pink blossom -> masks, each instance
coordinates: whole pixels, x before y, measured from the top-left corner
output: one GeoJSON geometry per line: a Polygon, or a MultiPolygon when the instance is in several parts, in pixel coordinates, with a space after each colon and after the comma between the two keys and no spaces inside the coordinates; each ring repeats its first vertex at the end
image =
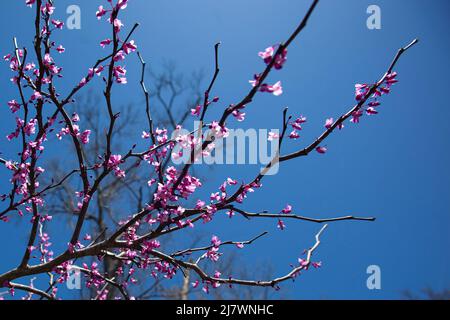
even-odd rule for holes
{"type": "Polygon", "coordinates": [[[298,260],[300,266],[303,267],[308,267],[309,263],[307,260],[300,258],[298,260]]]}
{"type": "Polygon", "coordinates": [[[124,26],[122,22],[120,22],[122,21],[116,18],[113,23],[115,32],[117,33],[120,32],[121,28],[124,26]]]}
{"type": "Polygon", "coordinates": [[[245,120],[245,117],[246,113],[243,113],[238,110],[234,110],[232,113],[232,114],[238,122],[241,122],[245,120]]]}
{"type": "Polygon", "coordinates": [[[268,137],[268,141],[271,141],[279,139],[279,134],[278,134],[274,132],[269,132],[268,137]]]}
{"type": "Polygon", "coordinates": [[[303,116],[298,117],[295,121],[291,123],[291,126],[296,130],[302,130],[302,124],[307,122],[307,118],[303,116]]]}
{"type": "Polygon", "coordinates": [[[12,71],[18,71],[19,65],[18,61],[16,57],[12,57],[10,61],[10,65],[9,66],[12,71]]]}
{"type": "Polygon", "coordinates": [[[42,96],[40,92],[35,91],[32,95],[30,99],[33,101],[34,100],[41,100],[42,98],[42,96]]]}
{"type": "Polygon", "coordinates": [[[80,118],[78,114],[77,113],[73,113],[72,116],[72,122],[76,123],[80,121],[80,118]]]}
{"type": "Polygon", "coordinates": [[[119,0],[117,4],[117,8],[120,9],[125,9],[127,6],[128,0],[119,0]]]}
{"type": "Polygon", "coordinates": [[[95,69],[94,70],[95,73],[99,76],[100,76],[102,71],[104,70],[104,66],[100,66],[95,69]]]}
{"type": "Polygon", "coordinates": [[[15,100],[12,100],[8,102],[8,105],[12,113],[16,113],[20,108],[20,104],[15,100]]]}
{"type": "Polygon", "coordinates": [[[37,119],[32,119],[24,128],[25,133],[29,136],[35,134],[36,130],[37,119]]]}
{"type": "Polygon", "coordinates": [[[106,40],[102,40],[100,43],[100,46],[103,48],[107,47],[106,46],[111,44],[112,42],[112,40],[110,39],[104,39],[106,40]]]}
{"type": "Polygon", "coordinates": [[[56,50],[60,53],[64,53],[65,52],[65,48],[61,45],[56,48],[56,50]]]}
{"type": "Polygon", "coordinates": [[[290,133],[289,137],[290,139],[294,139],[295,140],[299,138],[300,138],[300,136],[296,130],[294,130],[290,133]]]}
{"type": "Polygon", "coordinates": [[[15,164],[14,166],[13,162],[9,161],[6,161],[5,164],[6,168],[10,170],[15,170],[15,164]]]}
{"type": "Polygon", "coordinates": [[[214,235],[211,240],[211,244],[215,247],[219,247],[221,244],[221,243],[220,239],[216,236],[214,235]]]}
{"type": "Polygon", "coordinates": [[[200,116],[201,111],[202,107],[202,106],[199,105],[197,106],[193,109],[191,109],[191,115],[196,116],[200,116]]]}
{"type": "Polygon", "coordinates": [[[125,43],[123,46],[123,50],[124,50],[126,54],[128,54],[137,50],[137,45],[136,47],[135,42],[136,41],[132,40],[128,43],[125,43]]]}
{"type": "MultiPolygon", "coordinates": [[[[271,46],[273,47],[269,47],[263,52],[259,52],[258,54],[264,61],[268,66],[272,61],[273,57],[279,46],[271,46]]],[[[284,49],[281,54],[278,54],[275,58],[274,64],[274,68],[278,70],[282,68],[287,59],[287,49],[284,49]]]]}
{"type": "Polygon", "coordinates": [[[116,62],[121,61],[125,59],[125,55],[123,50],[119,50],[121,51],[118,51],[116,55],[114,57],[114,61],[116,62]]]}
{"type": "Polygon", "coordinates": [[[194,208],[198,209],[202,209],[206,204],[205,202],[201,200],[197,200],[196,207],[194,208]]]}
{"type": "Polygon", "coordinates": [[[100,5],[97,12],[96,13],[97,18],[100,20],[107,12],[102,5],[100,5]]]}
{"type": "Polygon", "coordinates": [[[58,20],[52,19],[51,23],[58,29],[62,29],[64,25],[64,23],[58,20]]]}
{"type": "Polygon", "coordinates": [[[325,127],[326,129],[330,129],[332,126],[334,122],[334,119],[332,118],[328,118],[330,119],[327,119],[325,123],[325,127]]]}
{"type": "Polygon", "coordinates": [[[48,67],[54,62],[53,59],[50,54],[46,53],[48,54],[45,54],[43,59],[43,63],[48,67]]]}
{"type": "Polygon", "coordinates": [[[281,69],[287,60],[287,49],[283,49],[282,53],[277,55],[276,55],[274,64],[274,68],[278,70],[281,69]]]}
{"type": "Polygon", "coordinates": [[[281,83],[281,81],[279,81],[273,85],[271,91],[272,89],[272,93],[276,96],[278,96],[282,94],[283,93],[281,83]]]}
{"type": "Polygon", "coordinates": [[[316,148],[316,151],[321,154],[325,154],[327,152],[327,148],[325,147],[320,146],[316,148]]]}
{"type": "Polygon", "coordinates": [[[35,2],[37,0],[26,0],[26,5],[30,7],[32,7],[32,6],[35,2]]]}
{"type": "Polygon", "coordinates": [[[262,92],[267,92],[271,93],[276,96],[280,96],[283,92],[280,80],[273,85],[269,85],[265,84],[261,85],[259,90],[262,92]]]}
{"type": "Polygon", "coordinates": [[[108,164],[107,162],[108,167],[112,168],[117,166],[121,164],[122,162],[122,156],[120,155],[111,155],[109,159],[108,160],[108,164]]]}
{"type": "Polygon", "coordinates": [[[261,75],[260,74],[256,74],[255,73],[254,78],[253,80],[249,80],[249,83],[253,86],[251,87],[255,87],[259,85],[260,83],[260,79],[261,75]]]}
{"type": "Polygon", "coordinates": [[[353,123],[358,123],[360,122],[360,118],[363,114],[364,113],[360,110],[358,110],[352,113],[352,119],[349,121],[353,123]]]}
{"type": "Polygon", "coordinates": [[[396,71],[391,73],[386,76],[386,77],[385,81],[388,86],[389,87],[394,84],[398,82],[399,81],[395,79],[397,75],[396,71]]]}
{"type": "Polygon", "coordinates": [[[35,68],[35,64],[33,63],[27,63],[24,67],[24,71],[29,71],[35,68]]]}
{"type": "Polygon", "coordinates": [[[282,211],[282,213],[286,214],[290,214],[292,211],[292,206],[288,204],[282,211]]]}
{"type": "Polygon", "coordinates": [[[381,87],[380,90],[383,94],[389,94],[390,92],[390,88],[388,87],[381,87]]]}
{"type": "Polygon", "coordinates": [[[80,139],[82,143],[86,145],[87,144],[89,143],[90,138],[91,130],[86,130],[80,135],[80,139]]]}
{"type": "Polygon", "coordinates": [[[107,168],[114,171],[115,176],[119,178],[124,178],[126,174],[125,175],[125,171],[121,170],[119,166],[123,161],[121,155],[111,155],[107,162],[107,168]]]}
{"type": "Polygon", "coordinates": [[[230,210],[226,212],[226,214],[230,219],[234,217],[235,216],[235,212],[232,210],[230,210]]]}
{"type": "Polygon", "coordinates": [[[366,114],[369,115],[374,115],[378,114],[378,112],[374,107],[370,107],[366,109],[366,114]]]}
{"type": "Polygon", "coordinates": [[[82,78],[79,83],[78,86],[79,88],[83,87],[87,84],[88,80],[86,78],[82,78]]]}
{"type": "Polygon", "coordinates": [[[277,227],[281,230],[283,231],[286,227],[286,226],[282,220],[278,220],[277,227]]]}
{"type": "Polygon", "coordinates": [[[127,84],[128,82],[127,83],[127,78],[123,77],[118,77],[120,78],[116,78],[116,82],[119,84],[127,84]]]}
{"type": "Polygon", "coordinates": [[[369,90],[369,86],[366,84],[356,84],[355,87],[355,98],[358,102],[359,101],[366,95],[369,90]]]}
{"type": "Polygon", "coordinates": [[[213,262],[217,262],[219,260],[220,256],[220,254],[218,252],[219,248],[218,247],[214,247],[207,251],[206,256],[208,258],[213,262]]]}
{"type": "Polygon", "coordinates": [[[263,59],[266,64],[269,64],[271,61],[274,53],[274,49],[273,47],[269,47],[263,52],[259,52],[258,55],[263,59]]]}
{"type": "Polygon", "coordinates": [[[41,12],[44,14],[52,15],[54,13],[55,7],[53,6],[48,2],[41,8],[41,12]]]}

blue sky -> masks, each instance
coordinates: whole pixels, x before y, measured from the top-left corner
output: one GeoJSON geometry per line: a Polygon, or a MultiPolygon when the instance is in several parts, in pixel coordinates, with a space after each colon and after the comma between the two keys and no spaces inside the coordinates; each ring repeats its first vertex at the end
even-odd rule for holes
{"type": "MultiPolygon", "coordinates": [[[[289,49],[288,62],[282,71],[272,73],[268,82],[283,81],[284,94],[279,97],[261,93],[246,110],[247,120],[242,125],[232,121],[229,125],[247,128],[279,128],[283,107],[288,106],[292,114],[308,116],[301,140],[286,143],[286,152],[304,147],[321,133],[326,118],[339,116],[352,106],[355,83],[376,81],[385,71],[398,48],[418,36],[420,43],[405,54],[397,65],[399,82],[389,96],[383,98],[379,116],[365,117],[359,125],[347,124],[345,130],[332,135],[327,142],[329,151],[324,157],[316,154],[283,164],[278,174],[265,180],[264,188],[251,196],[244,206],[250,211],[278,211],[289,202],[299,214],[317,217],[341,216],[349,214],[378,217],[375,223],[343,222],[330,224],[315,259],[323,261],[323,269],[306,273],[293,284],[283,284],[291,298],[376,299],[399,298],[404,289],[416,291],[428,286],[438,290],[450,287],[449,235],[450,211],[450,193],[449,110],[446,96],[450,66],[448,60],[449,1],[369,1],[361,0],[325,1],[319,3],[307,27],[289,49]],[[366,287],[366,267],[379,264],[382,272],[382,290],[369,291],[366,287]],[[372,4],[380,5],[382,16],[382,30],[368,30],[366,8],[372,4]]],[[[213,70],[213,45],[221,40],[220,58],[221,72],[213,93],[222,99],[209,116],[209,121],[218,118],[222,107],[239,101],[249,90],[248,80],[264,67],[257,53],[268,46],[285,40],[303,16],[311,1],[266,0],[194,1],[132,0],[121,18],[128,30],[136,21],[141,23],[134,37],[145,59],[156,69],[165,61],[174,61],[181,72],[189,73],[202,67],[208,76],[213,70]]],[[[246,239],[266,230],[271,234],[243,252],[242,260],[252,266],[273,265],[277,274],[287,273],[301,251],[311,245],[320,226],[303,222],[288,221],[286,232],[280,232],[273,221],[245,221],[239,218],[231,221],[220,218],[215,226],[200,227],[201,232],[214,233],[225,239],[246,239]]],[[[65,20],[65,8],[71,4],[79,5],[82,11],[82,30],[63,30],[56,38],[68,51],[57,59],[64,68],[65,78],[56,85],[63,93],[68,92],[102,53],[97,43],[109,35],[106,25],[95,18],[96,7],[107,1],[56,1],[58,17],[65,20]]],[[[10,1],[2,5],[9,15],[0,21],[0,53],[11,52],[13,35],[22,45],[32,48],[32,12],[20,1],[10,1]]],[[[13,120],[5,103],[17,95],[9,81],[10,73],[5,64],[0,70],[1,138],[13,129],[13,120]]],[[[216,187],[228,176],[250,179],[256,174],[257,166],[227,166],[204,172],[209,177],[202,194],[216,187]]],[[[142,103],[138,83],[139,65],[133,57],[127,63],[130,85],[116,89],[114,98],[120,103],[142,103]]],[[[20,243],[29,225],[19,224],[16,232],[8,225],[0,223],[0,243],[20,243]]],[[[23,247],[9,244],[0,261],[0,272],[17,264],[23,247]]],[[[5,139],[0,139],[0,151],[5,155],[15,154],[5,139]]],[[[138,140],[143,124],[136,124],[136,136],[129,139],[138,140]]],[[[5,179],[5,170],[0,170],[0,178],[5,179]]]]}

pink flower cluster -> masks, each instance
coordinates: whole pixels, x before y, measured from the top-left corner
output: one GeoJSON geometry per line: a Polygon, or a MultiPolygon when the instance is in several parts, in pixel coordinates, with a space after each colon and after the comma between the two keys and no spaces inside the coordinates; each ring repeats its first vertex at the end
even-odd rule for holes
{"type": "Polygon", "coordinates": [[[125,178],[126,175],[124,170],[123,172],[119,166],[123,163],[122,156],[120,155],[111,155],[107,161],[106,166],[108,169],[114,171],[115,176],[119,178],[125,178]]]}
{"type": "Polygon", "coordinates": [[[277,46],[273,46],[266,48],[267,49],[263,52],[259,52],[258,54],[264,61],[268,66],[274,59],[274,64],[273,63],[274,68],[278,70],[282,69],[283,66],[287,60],[287,50],[288,49],[284,48],[281,53],[277,54],[276,53],[279,49],[279,45],[275,45],[277,46]],[[275,53],[276,54],[275,59],[274,57],[275,53]]]}
{"type": "Polygon", "coordinates": [[[271,93],[276,96],[280,96],[283,92],[283,87],[282,89],[281,81],[276,82],[274,85],[262,84],[260,84],[261,76],[263,75],[259,74],[254,74],[254,79],[249,81],[250,84],[254,87],[258,87],[259,91],[262,92],[267,92],[271,93]]]}
{"type": "MultiPolygon", "coordinates": [[[[355,99],[359,102],[365,100],[366,104],[364,107],[366,115],[374,115],[378,114],[377,108],[381,104],[378,98],[384,95],[389,94],[393,85],[398,82],[396,72],[392,72],[384,77],[383,82],[379,85],[377,89],[373,90],[372,89],[374,85],[364,84],[355,84],[355,99]],[[366,97],[370,93],[372,93],[370,97],[366,97]]],[[[359,123],[360,119],[363,115],[363,110],[359,109],[352,114],[352,118],[350,121],[354,123],[359,123]]]]}
{"type": "Polygon", "coordinates": [[[306,117],[300,116],[300,117],[296,119],[292,122],[289,124],[292,126],[293,130],[289,135],[289,138],[292,139],[296,140],[296,139],[300,138],[300,134],[297,132],[302,130],[302,125],[307,122],[307,121],[306,117]]]}

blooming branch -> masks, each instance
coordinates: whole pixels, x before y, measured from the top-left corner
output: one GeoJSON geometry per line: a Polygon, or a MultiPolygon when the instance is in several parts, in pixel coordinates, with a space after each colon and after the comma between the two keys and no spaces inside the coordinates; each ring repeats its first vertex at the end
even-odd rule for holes
{"type": "MultiPolygon", "coordinates": [[[[26,0],[24,4],[35,9],[33,46],[36,64],[30,61],[31,57],[26,48],[20,49],[15,38],[13,52],[4,57],[14,75],[12,81],[17,88],[17,97],[8,101],[7,106],[15,118],[15,129],[6,137],[9,142],[18,141],[20,153],[14,161],[3,155],[0,162],[11,175],[11,190],[0,198],[6,205],[0,212],[0,221],[8,222],[8,217],[15,213],[19,216],[30,215],[31,226],[23,256],[17,267],[0,275],[0,287],[6,287],[12,295],[15,289],[28,292],[28,299],[34,294],[51,301],[56,298],[59,285],[68,279],[70,270],[74,268],[85,275],[86,288],[95,289],[96,299],[111,299],[110,289],[120,293],[120,298],[133,299],[130,288],[139,282],[136,273],[140,272],[155,279],[173,279],[180,271],[186,279],[183,285],[184,291],[192,273],[199,279],[191,284],[195,288],[201,284],[205,294],[223,284],[278,288],[280,283],[296,277],[311,267],[319,268],[322,264],[311,260],[320,243],[326,224],[316,235],[314,244],[287,274],[271,280],[248,280],[222,276],[223,270],[210,274],[207,267],[221,260],[223,246],[234,246],[240,249],[255,242],[269,233],[264,232],[247,241],[221,241],[217,235],[211,238],[210,244],[199,247],[195,246],[170,253],[163,241],[167,235],[212,222],[219,213],[225,213],[230,218],[237,214],[249,220],[256,218],[274,219],[279,230],[286,229],[285,220],[297,220],[323,224],[345,220],[376,221],[374,217],[357,217],[352,215],[330,218],[315,218],[294,214],[292,205],[287,205],[277,213],[266,211],[256,213],[241,209],[247,197],[262,187],[262,180],[273,167],[283,162],[308,155],[313,151],[324,154],[330,151],[322,144],[336,129],[342,130],[347,119],[356,125],[364,115],[371,116],[378,115],[381,97],[389,94],[398,80],[394,69],[402,54],[416,44],[417,39],[399,50],[384,75],[374,84],[356,84],[355,89],[356,104],[338,118],[330,117],[324,121],[325,131],[305,148],[283,156],[281,151],[286,141],[300,139],[300,132],[307,121],[305,116],[292,117],[288,113],[288,107],[283,110],[281,132],[269,132],[267,140],[278,142],[278,149],[271,162],[248,183],[228,177],[217,189],[211,191],[209,199],[194,199],[196,191],[204,185],[191,169],[196,160],[210,155],[216,148],[214,141],[229,136],[228,121],[231,115],[239,122],[245,120],[245,110],[258,93],[272,93],[275,97],[284,93],[281,81],[267,83],[270,74],[285,67],[288,60],[288,49],[304,29],[319,1],[314,0],[302,20],[286,41],[269,47],[258,53],[264,64],[264,69],[250,80],[251,88],[240,101],[225,108],[218,119],[207,121],[209,106],[220,102],[220,97],[211,95],[220,72],[219,59],[219,42],[214,47],[214,73],[206,90],[198,98],[194,108],[185,108],[181,123],[177,123],[172,114],[167,113],[174,132],[169,139],[169,129],[157,125],[152,113],[151,95],[145,83],[146,63],[132,37],[139,24],[135,24],[123,38],[124,23],[119,19],[120,14],[130,4],[128,0],[108,0],[108,6],[100,6],[95,14],[98,20],[106,20],[110,27],[111,35],[98,43],[105,50],[110,47],[110,53],[96,62],[63,99],[56,86],[57,80],[63,78],[63,69],[57,65],[56,56],[66,51],[63,45],[52,42],[52,33],[62,29],[64,23],[54,17],[55,9],[53,0],[26,0]],[[121,120],[112,96],[115,86],[128,84],[124,61],[135,52],[141,65],[140,86],[145,99],[146,131],[142,132],[143,151],[136,151],[138,142],[123,153],[115,147],[115,134],[121,120]],[[105,74],[103,92],[106,116],[106,134],[100,138],[97,130],[87,125],[82,114],[67,112],[77,94],[97,76],[105,74]],[[64,209],[77,219],[68,240],[66,249],[54,256],[50,236],[45,227],[51,222],[53,210],[48,204],[48,195],[59,191],[67,205],[64,209]],[[45,164],[42,158],[46,145],[53,137],[57,141],[68,139],[74,152],[75,169],[54,176],[50,171],[51,182],[42,183],[45,164]],[[138,205],[107,225],[103,219],[103,211],[111,206],[103,195],[104,190],[114,193],[120,183],[136,197],[138,205]],[[45,291],[13,282],[19,278],[49,275],[49,288],[45,291]],[[199,128],[181,134],[183,120],[190,114],[200,119],[199,128]],[[137,193],[126,180],[142,166],[145,171],[142,177],[133,181],[139,188],[137,193]],[[171,166],[170,160],[185,154],[191,159],[181,167],[171,166]],[[87,223],[91,218],[97,222],[97,234],[86,234],[87,223]],[[112,271],[99,265],[106,260],[116,264],[112,271]],[[102,212],[97,218],[89,214],[95,205],[102,212]],[[90,154],[89,144],[97,143],[94,155],[90,154]],[[203,128],[210,128],[208,134],[203,134],[203,128]],[[175,146],[181,146],[181,151],[176,151],[175,146]],[[188,208],[189,201],[196,204],[188,208]],[[79,259],[82,267],[75,265],[79,259]],[[194,262],[191,257],[198,254],[194,262]]],[[[156,97],[163,101],[158,92],[156,97]]]]}

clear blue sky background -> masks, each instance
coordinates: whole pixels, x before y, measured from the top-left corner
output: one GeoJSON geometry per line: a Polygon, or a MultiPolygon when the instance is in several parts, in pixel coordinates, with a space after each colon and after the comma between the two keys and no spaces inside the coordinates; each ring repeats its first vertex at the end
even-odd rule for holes
{"type": "MultiPolygon", "coordinates": [[[[250,211],[267,210],[278,211],[287,203],[292,204],[298,213],[315,217],[327,217],[351,214],[378,217],[376,223],[342,222],[330,225],[315,258],[323,261],[323,269],[306,273],[293,284],[282,285],[291,298],[377,299],[401,297],[401,291],[406,289],[417,291],[428,286],[438,290],[450,287],[449,235],[450,211],[450,174],[448,86],[450,44],[448,34],[450,5],[448,1],[324,0],[318,6],[305,30],[290,48],[286,68],[271,75],[270,82],[283,81],[285,94],[278,98],[267,94],[259,95],[247,110],[247,120],[242,126],[246,128],[279,128],[282,108],[288,105],[292,114],[307,116],[309,120],[299,142],[289,142],[286,151],[303,147],[322,132],[324,120],[345,113],[353,103],[354,83],[375,81],[384,73],[397,49],[417,36],[421,43],[403,56],[396,69],[400,80],[391,94],[383,99],[379,115],[363,119],[360,125],[347,124],[346,129],[333,135],[327,142],[329,153],[324,156],[316,154],[284,164],[279,174],[265,180],[265,187],[250,197],[244,208],[250,211]],[[366,267],[373,264],[380,265],[382,272],[382,291],[369,291],[366,287],[366,267]],[[371,4],[380,5],[382,14],[382,30],[368,30],[366,8],[371,4]]],[[[132,0],[122,18],[128,30],[136,20],[142,24],[134,36],[144,57],[156,68],[165,60],[176,62],[180,71],[187,73],[202,68],[209,74],[212,70],[213,44],[221,40],[221,73],[214,91],[222,99],[217,109],[240,100],[249,89],[248,80],[264,66],[256,53],[272,44],[284,41],[303,16],[311,1],[266,0],[192,1],[132,0]]],[[[242,262],[256,268],[273,265],[277,275],[286,273],[302,251],[311,245],[320,226],[303,222],[288,221],[286,232],[277,231],[274,221],[254,221],[250,223],[239,218],[230,221],[220,217],[215,226],[199,227],[208,235],[215,233],[223,239],[247,239],[267,229],[271,234],[243,252],[242,262]]],[[[82,30],[66,30],[55,37],[68,51],[57,60],[64,68],[65,78],[57,84],[66,93],[102,53],[97,43],[109,35],[106,24],[95,19],[96,6],[107,1],[56,1],[57,17],[66,20],[65,8],[71,4],[80,5],[82,12],[82,30]]],[[[0,23],[0,53],[11,52],[13,36],[17,36],[21,45],[32,47],[32,12],[20,1],[9,1],[2,4],[4,16],[0,23]]],[[[0,272],[17,265],[29,224],[17,222],[17,229],[3,222],[0,226],[0,241],[3,245],[0,261],[0,272]]],[[[9,81],[10,71],[4,66],[0,68],[1,138],[13,130],[13,119],[5,103],[17,95],[9,81]]],[[[114,98],[119,102],[142,102],[138,84],[139,66],[133,57],[127,63],[130,85],[117,89],[114,98]]],[[[258,166],[227,166],[211,172],[203,191],[216,187],[229,175],[246,179],[253,177],[258,166]]],[[[5,139],[0,138],[0,150],[6,158],[14,154],[5,139]]],[[[143,125],[136,123],[136,136],[129,139],[138,139],[143,125]]],[[[0,177],[4,182],[6,170],[0,170],[0,177]]],[[[210,121],[219,114],[218,110],[210,114],[210,121]]],[[[57,239],[67,239],[65,234],[55,235],[57,239]]],[[[0,192],[5,192],[7,185],[3,184],[0,192]]]]}

